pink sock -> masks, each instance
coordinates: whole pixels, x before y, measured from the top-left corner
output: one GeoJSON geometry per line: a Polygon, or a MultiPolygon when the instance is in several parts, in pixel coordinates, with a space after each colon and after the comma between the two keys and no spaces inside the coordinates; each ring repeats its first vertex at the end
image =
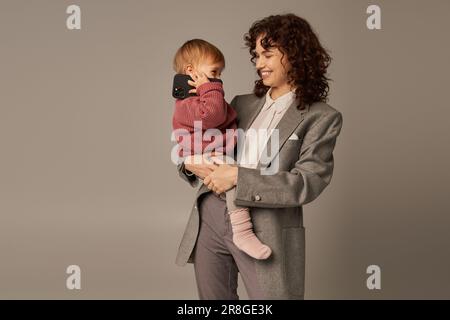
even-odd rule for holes
{"type": "Polygon", "coordinates": [[[256,259],[266,259],[270,256],[272,251],[268,246],[264,244],[258,239],[253,231],[252,226],[251,220],[248,208],[242,208],[229,212],[230,220],[232,226],[233,236],[233,242],[238,248],[246,253],[252,257],[256,259]]]}

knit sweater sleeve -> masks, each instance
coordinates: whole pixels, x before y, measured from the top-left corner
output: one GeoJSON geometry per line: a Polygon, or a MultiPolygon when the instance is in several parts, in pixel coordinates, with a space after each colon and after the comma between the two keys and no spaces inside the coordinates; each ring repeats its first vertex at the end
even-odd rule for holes
{"type": "Polygon", "coordinates": [[[194,121],[202,121],[203,130],[210,128],[216,128],[226,121],[227,117],[227,109],[229,106],[224,99],[224,93],[222,84],[218,82],[209,82],[203,84],[197,88],[197,96],[192,97],[182,100],[178,100],[175,108],[174,119],[177,123],[183,126],[193,128],[194,126],[194,121]]]}

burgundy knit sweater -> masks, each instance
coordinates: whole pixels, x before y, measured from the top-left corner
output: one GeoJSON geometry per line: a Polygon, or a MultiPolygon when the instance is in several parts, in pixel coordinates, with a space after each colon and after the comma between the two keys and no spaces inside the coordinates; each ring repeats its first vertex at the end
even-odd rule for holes
{"type": "Polygon", "coordinates": [[[200,154],[205,151],[206,146],[208,146],[208,151],[215,151],[232,155],[237,139],[234,135],[234,130],[237,128],[236,123],[236,111],[225,101],[223,88],[221,83],[217,82],[209,82],[203,84],[197,88],[197,96],[190,97],[182,100],[177,99],[175,105],[175,109],[172,122],[176,140],[179,145],[179,155],[182,156],[192,155],[197,152],[194,148],[194,144],[196,139],[201,147],[200,154]],[[206,130],[214,128],[220,130],[221,135],[219,136],[212,131],[213,135],[212,137],[203,136],[206,130]],[[194,135],[194,121],[201,121],[201,127],[196,126],[200,129],[194,135]],[[226,129],[233,129],[227,134],[226,129]]]}

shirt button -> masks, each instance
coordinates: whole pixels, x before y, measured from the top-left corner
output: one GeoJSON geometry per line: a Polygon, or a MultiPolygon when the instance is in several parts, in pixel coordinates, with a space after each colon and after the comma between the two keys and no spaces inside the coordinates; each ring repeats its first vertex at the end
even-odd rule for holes
{"type": "Polygon", "coordinates": [[[261,199],[262,198],[258,195],[255,195],[254,199],[256,200],[254,201],[260,201],[261,199]]]}
{"type": "Polygon", "coordinates": [[[194,209],[197,209],[197,207],[198,206],[194,205],[194,209]]]}

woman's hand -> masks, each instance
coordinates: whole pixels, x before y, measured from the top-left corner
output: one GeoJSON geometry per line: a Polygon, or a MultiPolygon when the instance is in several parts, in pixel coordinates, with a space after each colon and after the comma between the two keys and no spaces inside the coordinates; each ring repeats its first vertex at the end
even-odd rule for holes
{"type": "Polygon", "coordinates": [[[185,169],[193,173],[198,177],[201,179],[205,179],[205,177],[212,173],[218,166],[218,165],[213,163],[210,159],[210,158],[206,156],[201,154],[196,154],[198,155],[193,155],[186,158],[184,162],[185,166],[185,169]]]}
{"type": "Polygon", "coordinates": [[[197,92],[196,89],[203,84],[206,83],[210,82],[206,74],[202,72],[201,73],[193,72],[188,72],[188,75],[195,81],[188,80],[188,84],[196,88],[194,89],[192,89],[188,92],[191,93],[195,93],[197,92]]]}
{"type": "Polygon", "coordinates": [[[221,164],[207,176],[205,178],[203,183],[211,190],[216,193],[220,194],[227,191],[232,188],[237,184],[238,167],[234,165],[225,164],[221,164]]]}

